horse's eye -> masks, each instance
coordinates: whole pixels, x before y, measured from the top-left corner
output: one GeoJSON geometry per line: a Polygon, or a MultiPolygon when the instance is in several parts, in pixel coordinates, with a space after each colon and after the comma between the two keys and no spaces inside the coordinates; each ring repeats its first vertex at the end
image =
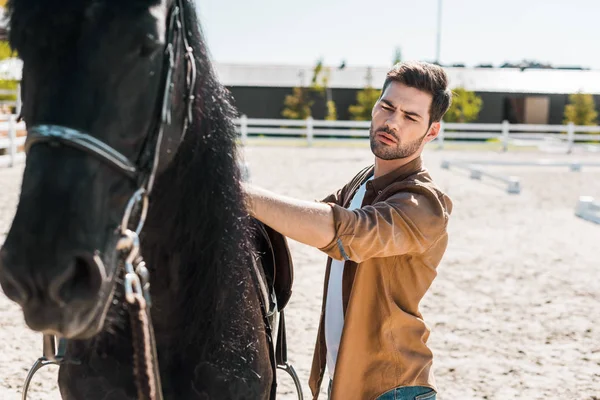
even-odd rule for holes
{"type": "Polygon", "coordinates": [[[146,58],[151,56],[155,53],[161,48],[161,44],[154,35],[148,34],[144,38],[140,47],[140,53],[139,53],[141,57],[146,58]]]}

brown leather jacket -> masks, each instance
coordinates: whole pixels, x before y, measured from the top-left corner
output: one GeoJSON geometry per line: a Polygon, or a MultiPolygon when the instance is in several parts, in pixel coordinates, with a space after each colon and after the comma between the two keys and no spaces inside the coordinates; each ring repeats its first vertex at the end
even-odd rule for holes
{"type": "Polygon", "coordinates": [[[333,206],[336,236],[329,245],[321,249],[328,255],[321,319],[309,383],[315,400],[318,398],[326,363],[326,345],[324,331],[324,314],[331,259],[346,260],[343,276],[342,292],[345,320],[332,388],[332,399],[373,399],[393,388],[404,386],[424,386],[436,389],[432,368],[432,353],[427,344],[430,331],[419,311],[419,303],[437,274],[436,270],[447,247],[447,224],[452,208],[452,201],[438,189],[419,158],[392,172],[368,182],[362,208],[350,211],[346,209],[359,186],[374,173],[372,166],[365,169],[339,191],[323,200],[333,206]]]}

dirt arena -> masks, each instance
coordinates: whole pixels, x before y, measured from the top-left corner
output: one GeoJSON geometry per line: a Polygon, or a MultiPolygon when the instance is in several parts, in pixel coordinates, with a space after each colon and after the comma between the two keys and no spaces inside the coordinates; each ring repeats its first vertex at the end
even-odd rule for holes
{"type": "MultiPolygon", "coordinates": [[[[455,202],[449,227],[450,243],[436,280],[422,303],[422,312],[432,331],[430,342],[434,352],[434,366],[439,389],[438,399],[577,399],[600,400],[600,226],[573,216],[579,195],[592,195],[600,200],[600,167],[583,168],[581,172],[571,172],[568,167],[488,167],[489,171],[521,177],[522,194],[508,195],[504,186],[485,179],[479,182],[469,179],[468,172],[441,169],[441,159],[498,159],[529,160],[541,158],[600,161],[600,155],[563,155],[525,152],[512,153],[428,150],[424,156],[425,164],[439,185],[455,202]]],[[[245,148],[245,159],[251,169],[251,182],[279,193],[309,200],[319,199],[338,188],[364,166],[373,161],[367,146],[330,147],[252,146],[245,148]]],[[[296,269],[294,292],[287,314],[290,358],[302,379],[306,398],[309,392],[307,383],[321,304],[325,256],[316,250],[292,241],[291,245],[296,269]]],[[[0,294],[0,399],[20,399],[21,385],[28,369],[41,352],[41,336],[26,329],[20,309],[0,294]]],[[[15,211],[23,166],[15,168],[0,168],[0,244],[9,228],[15,211]]],[[[56,383],[56,368],[48,368],[37,375],[33,384],[31,399],[59,399],[56,383]]],[[[291,380],[283,376],[279,394],[281,399],[295,399],[291,380]]]]}

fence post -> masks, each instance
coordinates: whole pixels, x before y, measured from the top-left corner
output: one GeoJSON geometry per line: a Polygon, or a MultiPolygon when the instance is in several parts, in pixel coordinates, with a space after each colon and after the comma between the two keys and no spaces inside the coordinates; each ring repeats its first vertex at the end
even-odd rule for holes
{"type": "Polygon", "coordinates": [[[8,121],[9,125],[8,130],[9,142],[9,146],[8,150],[9,154],[9,167],[14,167],[16,163],[17,147],[16,138],[17,140],[16,133],[16,119],[15,115],[11,114],[10,113],[8,121]]]}
{"type": "Polygon", "coordinates": [[[312,146],[314,132],[313,134],[313,123],[314,121],[311,115],[306,120],[307,138],[308,146],[312,146]]]}
{"type": "Polygon", "coordinates": [[[574,144],[575,126],[573,122],[569,122],[567,126],[567,138],[568,142],[567,145],[567,154],[571,154],[574,144]]]}
{"type": "Polygon", "coordinates": [[[502,134],[503,150],[504,152],[508,151],[509,132],[510,128],[509,125],[509,121],[505,120],[502,123],[502,134]]]}
{"type": "Polygon", "coordinates": [[[241,116],[240,121],[240,126],[242,145],[246,145],[248,137],[248,119],[246,115],[245,114],[241,116]]]}
{"type": "Polygon", "coordinates": [[[440,130],[438,136],[438,148],[439,150],[443,150],[444,146],[445,125],[444,121],[440,121],[440,130]]]}
{"type": "Polygon", "coordinates": [[[19,116],[21,115],[22,103],[21,85],[19,82],[17,89],[16,111],[16,115],[19,116]]]}

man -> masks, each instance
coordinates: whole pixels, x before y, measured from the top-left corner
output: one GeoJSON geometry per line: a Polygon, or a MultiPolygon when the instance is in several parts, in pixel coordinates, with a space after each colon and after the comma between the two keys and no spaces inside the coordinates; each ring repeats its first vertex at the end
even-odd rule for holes
{"type": "Polygon", "coordinates": [[[363,170],[343,188],[320,203],[292,199],[250,186],[246,187],[248,205],[251,215],[288,237],[320,249],[330,256],[327,263],[323,307],[310,380],[313,397],[317,400],[326,365],[330,376],[329,396],[333,400],[350,399],[435,399],[436,389],[432,369],[432,353],[427,344],[429,331],[417,306],[432,282],[447,245],[447,225],[452,206],[451,200],[436,187],[420,159],[425,144],[438,137],[441,119],[450,106],[451,98],[447,76],[441,67],[425,63],[413,62],[396,64],[388,73],[381,96],[372,111],[370,143],[375,159],[374,165],[363,170]]]}

